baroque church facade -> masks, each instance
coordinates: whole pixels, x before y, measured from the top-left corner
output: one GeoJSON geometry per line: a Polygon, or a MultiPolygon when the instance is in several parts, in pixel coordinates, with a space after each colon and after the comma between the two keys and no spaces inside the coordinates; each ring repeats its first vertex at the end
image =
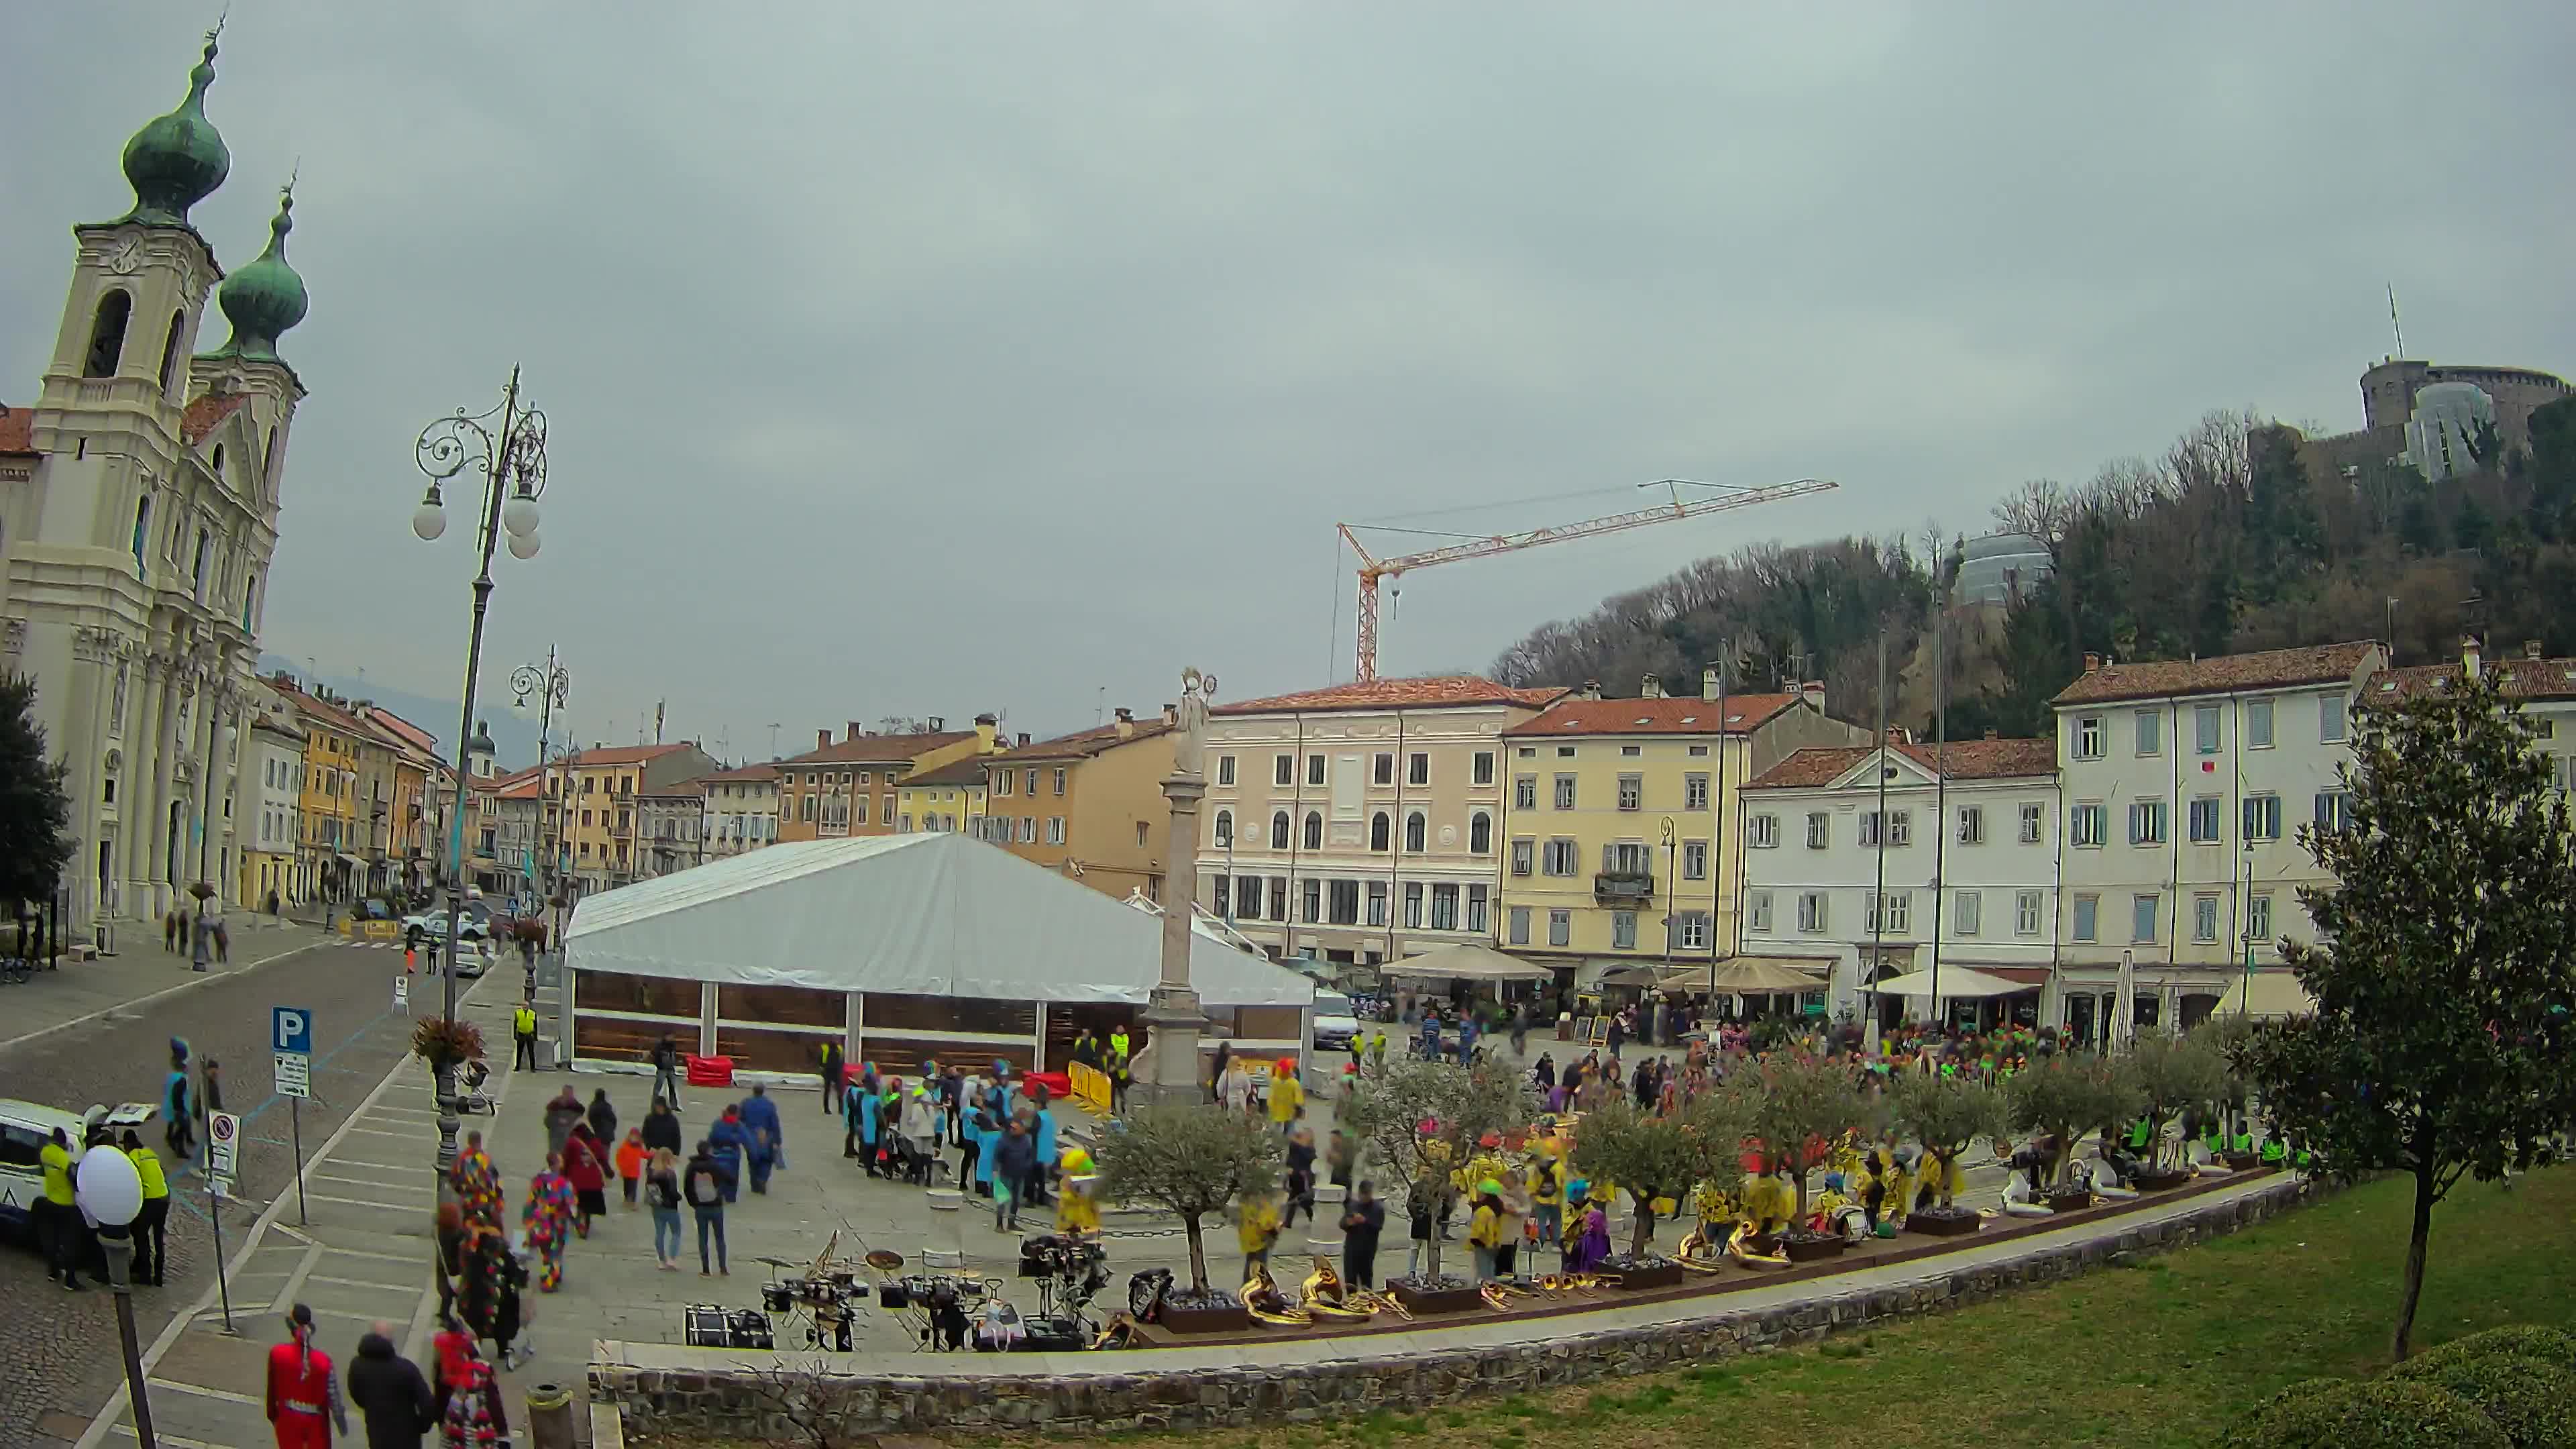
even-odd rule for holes
{"type": "Polygon", "coordinates": [[[305,390],[277,343],[306,313],[306,288],[285,257],[293,194],[283,192],[265,252],[228,275],[187,214],[225,181],[231,159],[205,108],[218,48],[211,34],[179,108],[144,125],[121,153],[135,206],[115,221],[74,225],[75,260],[58,337],[35,404],[0,408],[0,564],[6,564],[0,666],[34,678],[48,745],[66,765],[74,856],[59,889],[65,928],[86,934],[92,922],[156,920],[204,880],[226,897],[247,830],[238,802],[250,798],[249,695],[292,421],[305,390]],[[210,298],[223,314],[230,336],[201,351],[210,298]]]}

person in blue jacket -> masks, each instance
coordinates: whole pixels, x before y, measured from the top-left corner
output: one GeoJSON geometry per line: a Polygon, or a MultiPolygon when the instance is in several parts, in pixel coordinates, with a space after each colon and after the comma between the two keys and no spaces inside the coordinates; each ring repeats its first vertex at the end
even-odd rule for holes
{"type": "Polygon", "coordinates": [[[977,1145],[976,1188],[978,1195],[989,1198],[993,1195],[993,1175],[1001,1132],[998,1119],[988,1107],[977,1112],[973,1128],[977,1145]]]}
{"type": "Polygon", "coordinates": [[[1056,1163],[1058,1150],[1056,1124],[1049,1107],[1048,1095],[1044,1086],[1033,1086],[1029,1100],[1033,1112],[1030,1127],[1036,1141],[1034,1165],[1028,1182],[1019,1186],[1022,1205],[1045,1205],[1050,1201],[1047,1190],[1051,1173],[1056,1163]]]}
{"type": "Polygon", "coordinates": [[[879,1147],[884,1128],[883,1093],[872,1066],[863,1076],[856,1090],[859,1122],[859,1149],[866,1175],[873,1177],[878,1176],[879,1147]]]}
{"type": "Polygon", "coordinates": [[[751,1134],[750,1151],[751,1181],[754,1194],[765,1194],[770,1172],[785,1166],[782,1121],[775,1102],[767,1097],[764,1085],[754,1085],[751,1097],[742,1102],[742,1122],[751,1134]]]}
{"type": "Polygon", "coordinates": [[[854,1159],[862,1156],[859,1146],[863,1127],[862,1100],[874,1079],[873,1064],[863,1062],[849,1075],[839,1104],[845,1127],[844,1157],[854,1159]]]}
{"type": "Polygon", "coordinates": [[[736,1202],[743,1166],[752,1146],[751,1130],[743,1123],[740,1106],[727,1106],[719,1120],[709,1128],[707,1140],[724,1175],[724,1200],[728,1203],[736,1202]]]}
{"type": "Polygon", "coordinates": [[[188,1070],[190,1047],[184,1039],[173,1037],[169,1042],[171,1069],[165,1079],[162,1107],[165,1123],[165,1141],[174,1155],[183,1161],[193,1159],[197,1110],[188,1070]]]}

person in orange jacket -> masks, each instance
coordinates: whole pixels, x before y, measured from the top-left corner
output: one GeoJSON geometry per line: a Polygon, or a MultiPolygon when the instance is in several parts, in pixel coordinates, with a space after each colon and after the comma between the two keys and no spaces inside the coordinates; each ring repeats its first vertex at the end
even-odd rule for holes
{"type": "Polygon", "coordinates": [[[614,1165],[621,1182],[624,1204],[629,1211],[638,1207],[640,1183],[647,1155],[639,1126],[629,1130],[614,1152],[614,1165]]]}

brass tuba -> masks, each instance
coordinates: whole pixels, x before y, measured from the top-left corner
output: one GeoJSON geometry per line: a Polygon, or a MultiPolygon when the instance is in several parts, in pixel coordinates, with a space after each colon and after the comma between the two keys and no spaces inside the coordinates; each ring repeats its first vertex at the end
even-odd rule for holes
{"type": "Polygon", "coordinates": [[[1315,1321],[1311,1313],[1290,1303],[1270,1276],[1266,1266],[1257,1264],[1243,1286],[1242,1300],[1251,1318],[1260,1323],[1281,1326],[1307,1326],[1315,1321]]]}
{"type": "Polygon", "coordinates": [[[1317,1320],[1334,1321],[1362,1320],[1373,1316],[1379,1310],[1373,1305],[1352,1300],[1326,1254],[1317,1254],[1314,1258],[1314,1268],[1301,1284],[1305,1311],[1317,1320]]]}

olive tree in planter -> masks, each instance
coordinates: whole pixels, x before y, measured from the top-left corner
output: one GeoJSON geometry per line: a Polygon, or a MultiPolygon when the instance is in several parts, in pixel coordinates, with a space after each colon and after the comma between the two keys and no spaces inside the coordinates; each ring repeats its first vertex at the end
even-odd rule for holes
{"type": "Polygon", "coordinates": [[[2134,1117],[2138,1095],[2127,1073],[2110,1060],[2097,1055],[2062,1052],[2012,1076],[2005,1092],[2007,1120],[2013,1130],[2041,1135],[2051,1140],[2047,1180],[2052,1188],[2064,1186],[2065,1169],[2082,1137],[2098,1128],[2134,1117]]]}
{"type": "Polygon", "coordinates": [[[1190,1301],[1173,1303],[1179,1308],[1235,1306],[1233,1296],[1211,1290],[1204,1249],[1203,1220],[1239,1198],[1257,1198],[1274,1190],[1279,1167],[1276,1140],[1258,1119],[1203,1104],[1135,1108],[1123,1120],[1123,1128],[1106,1134],[1097,1150],[1098,1200],[1148,1203],[1179,1217],[1187,1240],[1192,1277],[1190,1301]]]}
{"type": "Polygon", "coordinates": [[[2124,1064],[2139,1111],[2149,1128],[2147,1155],[2130,1186],[2153,1190],[2175,1187],[2189,1177],[2181,1145],[2168,1142],[2167,1129],[2187,1111],[2211,1106],[2226,1097],[2229,1077],[2227,1066],[2213,1046],[2196,1035],[2142,1032],[2124,1064]]]}
{"type": "Polygon", "coordinates": [[[1867,1110],[1849,1066],[1820,1058],[1782,1057],[1762,1064],[1754,1074],[1761,1094],[1752,1114],[1752,1136],[1761,1140],[1765,1172],[1787,1169],[1794,1189],[1794,1213],[1783,1238],[1792,1258],[1836,1252],[1845,1241],[1839,1234],[1818,1234],[1807,1229],[1809,1173],[1829,1155],[1832,1142],[1862,1124],[1867,1110]]]}
{"type": "MultiPolygon", "coordinates": [[[[1337,1108],[1338,1119],[1385,1169],[1410,1189],[1408,1201],[1426,1203],[1436,1221],[1454,1206],[1461,1190],[1456,1174],[1485,1135],[1526,1129],[1538,1106],[1528,1080],[1517,1068],[1490,1061],[1469,1068],[1438,1061],[1389,1061],[1383,1070],[1360,1079],[1351,1096],[1337,1108]]],[[[1421,1273],[1410,1281],[1417,1290],[1427,1292],[1449,1286],[1474,1287],[1463,1280],[1451,1286],[1440,1271],[1441,1241],[1435,1232],[1421,1273]]]]}
{"type": "Polygon", "coordinates": [[[1976,1137],[1997,1135],[2006,1119],[2001,1095],[1993,1088],[1973,1078],[1910,1073],[1897,1080],[1889,1104],[1893,1126],[1920,1144],[1926,1165],[1924,1191],[1937,1193],[1936,1204],[1907,1213],[1908,1224],[1919,1231],[1938,1234],[1973,1231],[1981,1217],[1975,1211],[1957,1208],[1954,1200],[1961,1176],[1957,1161],[1976,1137]]]}
{"type": "Polygon", "coordinates": [[[1625,1185],[1637,1198],[1629,1255],[1636,1264],[1666,1261],[1651,1252],[1656,1217],[1652,1203],[1661,1198],[1686,1199],[1700,1174],[1704,1157],[1679,1117],[1662,1117],[1641,1110],[1623,1096],[1582,1117],[1574,1141],[1573,1166],[1581,1176],[1625,1185]]]}
{"type": "MultiPolygon", "coordinates": [[[[1692,1182],[1713,1188],[1719,1200],[1735,1199],[1743,1179],[1743,1157],[1755,1132],[1761,1100],[1761,1083],[1755,1074],[1738,1071],[1685,1104],[1679,1121],[1692,1158],[1692,1182]]],[[[1704,1219],[1700,1228],[1721,1245],[1733,1226],[1731,1222],[1709,1222],[1704,1219]]]]}

